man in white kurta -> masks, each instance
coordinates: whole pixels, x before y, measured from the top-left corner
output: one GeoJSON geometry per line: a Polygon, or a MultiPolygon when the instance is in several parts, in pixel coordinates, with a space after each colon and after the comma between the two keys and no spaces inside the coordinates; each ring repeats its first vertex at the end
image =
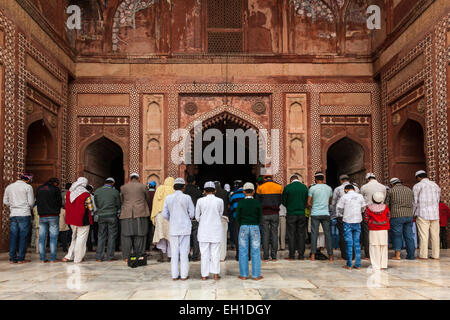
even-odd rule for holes
{"type": "Polygon", "coordinates": [[[224,204],[223,200],[215,196],[215,186],[214,182],[206,182],[204,188],[207,197],[205,197],[198,199],[195,214],[195,219],[199,222],[198,237],[201,255],[201,270],[202,280],[207,280],[210,273],[214,274],[214,280],[220,280],[220,266],[222,233],[223,229],[222,224],[222,217],[224,209],[224,204]]]}
{"type": "Polygon", "coordinates": [[[183,193],[185,182],[183,178],[176,178],[174,186],[175,192],[167,196],[165,200],[162,212],[162,216],[169,221],[169,228],[171,255],[171,271],[173,280],[178,280],[181,274],[181,280],[187,280],[189,271],[189,259],[188,257],[190,249],[191,219],[193,219],[195,214],[194,204],[193,203],[190,196],[183,193]]]}

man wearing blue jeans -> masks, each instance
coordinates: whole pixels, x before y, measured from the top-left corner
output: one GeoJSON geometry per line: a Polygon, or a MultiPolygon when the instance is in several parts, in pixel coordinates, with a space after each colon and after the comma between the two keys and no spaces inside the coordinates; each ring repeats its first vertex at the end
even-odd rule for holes
{"type": "Polygon", "coordinates": [[[311,186],[308,192],[308,205],[311,209],[311,261],[315,261],[315,256],[317,248],[317,240],[319,232],[319,224],[322,224],[323,231],[325,236],[326,247],[330,262],[333,261],[333,256],[331,232],[330,224],[331,220],[329,210],[329,206],[331,203],[333,194],[331,187],[324,183],[325,175],[318,171],[315,175],[315,184],[311,186]]]}
{"type": "Polygon", "coordinates": [[[405,239],[407,254],[406,260],[415,260],[415,245],[413,231],[413,191],[409,188],[401,184],[401,179],[395,178],[390,179],[391,189],[387,192],[386,203],[390,211],[390,222],[392,237],[393,248],[395,252],[395,256],[391,259],[396,260],[401,260],[401,253],[403,242],[403,238],[405,239]]]}
{"type": "Polygon", "coordinates": [[[260,280],[264,278],[261,275],[261,256],[260,252],[261,242],[260,228],[259,226],[262,220],[262,207],[259,201],[253,198],[254,192],[254,187],[252,183],[246,183],[243,188],[244,190],[245,198],[239,201],[236,211],[236,217],[235,221],[240,225],[239,238],[239,264],[240,274],[239,279],[246,280],[249,276],[249,245],[251,248],[252,278],[254,280],[260,280]]]}
{"type": "Polygon", "coordinates": [[[360,239],[361,231],[362,213],[366,205],[363,196],[355,191],[355,187],[349,183],[344,189],[345,194],[341,197],[337,203],[336,210],[337,217],[343,217],[343,221],[344,239],[346,244],[347,260],[347,264],[342,267],[351,271],[352,267],[353,248],[355,252],[355,264],[353,268],[359,270],[361,266],[361,254],[360,239]]]}
{"type": "Polygon", "coordinates": [[[60,189],[58,187],[60,181],[56,178],[52,178],[37,189],[36,196],[36,201],[39,218],[39,250],[41,263],[45,263],[48,262],[46,258],[46,251],[45,242],[49,231],[50,233],[50,262],[53,263],[60,262],[56,258],[58,237],[59,235],[59,217],[62,206],[62,198],[60,189]]]}
{"type": "Polygon", "coordinates": [[[34,199],[33,190],[30,184],[32,180],[32,174],[22,174],[19,180],[9,185],[5,190],[3,200],[3,204],[10,208],[10,263],[12,264],[16,263],[21,264],[29,262],[31,260],[25,260],[25,257],[27,249],[27,243],[31,225],[31,214],[34,203],[34,199]]]}

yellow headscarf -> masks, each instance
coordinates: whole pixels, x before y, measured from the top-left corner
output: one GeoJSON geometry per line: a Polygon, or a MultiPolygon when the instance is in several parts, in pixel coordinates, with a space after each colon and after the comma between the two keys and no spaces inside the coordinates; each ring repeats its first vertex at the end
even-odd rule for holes
{"type": "Polygon", "coordinates": [[[173,193],[175,191],[173,187],[174,185],[175,179],[171,177],[169,177],[165,179],[164,184],[159,186],[156,190],[153,200],[153,201],[151,216],[152,223],[155,224],[155,217],[162,211],[164,204],[165,198],[169,195],[173,193]]]}

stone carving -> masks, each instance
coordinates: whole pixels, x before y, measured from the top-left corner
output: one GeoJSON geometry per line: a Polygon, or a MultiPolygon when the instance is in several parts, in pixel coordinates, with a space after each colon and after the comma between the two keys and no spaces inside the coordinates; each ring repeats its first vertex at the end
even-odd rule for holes
{"type": "Polygon", "coordinates": [[[420,113],[424,113],[426,107],[425,100],[423,99],[421,99],[418,104],[417,107],[417,111],[420,113]]]}
{"type": "Polygon", "coordinates": [[[359,128],[358,130],[357,128],[357,133],[360,138],[366,138],[370,135],[369,134],[368,128],[359,128]]]}
{"type": "Polygon", "coordinates": [[[126,128],[122,127],[121,127],[117,129],[117,135],[120,137],[125,137],[127,135],[127,131],[126,128]]]}
{"type": "Polygon", "coordinates": [[[320,19],[324,19],[330,22],[334,22],[334,16],[331,10],[324,1],[318,0],[291,0],[291,3],[293,3],[296,14],[310,18],[314,21],[320,19]]]}
{"type": "Polygon", "coordinates": [[[159,168],[161,165],[161,149],[159,141],[155,139],[150,139],[152,140],[148,141],[147,148],[146,153],[147,151],[147,167],[154,168],[159,168]]]}
{"type": "Polygon", "coordinates": [[[334,133],[333,129],[329,128],[325,128],[323,131],[323,133],[324,137],[328,138],[328,139],[332,137],[334,134],[334,133]]]}
{"type": "Polygon", "coordinates": [[[397,113],[393,115],[392,118],[392,123],[395,127],[396,126],[400,123],[401,119],[401,117],[399,113],[397,113]]]}
{"type": "Polygon", "coordinates": [[[29,100],[27,98],[25,105],[26,103],[26,105],[25,109],[27,114],[32,114],[34,112],[34,108],[33,103],[29,100]]]}
{"type": "Polygon", "coordinates": [[[189,102],[185,104],[184,109],[185,113],[192,116],[196,114],[198,110],[198,107],[196,103],[192,102],[189,102]]]}
{"type": "Polygon", "coordinates": [[[148,106],[147,111],[147,115],[148,129],[152,131],[160,131],[161,127],[161,109],[159,104],[155,102],[151,102],[148,106]]]}
{"type": "Polygon", "coordinates": [[[295,167],[304,165],[304,143],[303,139],[296,138],[291,141],[290,154],[290,164],[295,167]]]}
{"type": "Polygon", "coordinates": [[[80,135],[83,137],[88,137],[92,135],[93,133],[93,128],[90,126],[82,126],[80,130],[80,135]]]}
{"type": "Polygon", "coordinates": [[[259,101],[254,104],[253,104],[252,108],[253,112],[259,115],[264,114],[266,111],[266,106],[264,102],[260,101],[259,101]]]}
{"type": "Polygon", "coordinates": [[[290,105],[289,116],[289,120],[290,128],[294,131],[304,130],[303,129],[304,116],[304,112],[303,108],[301,104],[297,102],[294,103],[290,105]]]}
{"type": "Polygon", "coordinates": [[[48,117],[48,121],[50,125],[52,128],[56,128],[57,126],[57,117],[53,115],[49,115],[48,117]]]}

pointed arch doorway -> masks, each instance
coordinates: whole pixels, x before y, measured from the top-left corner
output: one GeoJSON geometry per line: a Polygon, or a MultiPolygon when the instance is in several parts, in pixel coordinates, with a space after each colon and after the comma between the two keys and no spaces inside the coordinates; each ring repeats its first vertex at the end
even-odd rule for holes
{"type": "MultiPolygon", "coordinates": [[[[201,186],[207,181],[220,181],[223,187],[226,183],[233,187],[233,180],[239,180],[255,183],[257,178],[260,174],[261,168],[258,151],[259,143],[258,128],[237,116],[227,112],[223,112],[203,122],[201,132],[195,132],[191,129],[191,146],[195,147],[194,138],[204,137],[207,130],[212,129],[222,138],[223,144],[218,149],[222,150],[223,157],[219,157],[223,161],[210,164],[206,163],[202,156],[202,164],[195,164],[194,152],[191,152],[191,160],[192,164],[186,166],[185,175],[194,175],[199,186],[201,186]],[[227,135],[227,130],[232,130],[236,133],[240,130],[247,135],[244,141],[238,139],[231,135],[227,135]],[[231,148],[234,156],[229,156],[231,148]]],[[[215,141],[215,137],[208,141],[202,141],[201,155],[209,154],[216,157],[215,150],[211,152],[212,145],[215,141]]]]}

